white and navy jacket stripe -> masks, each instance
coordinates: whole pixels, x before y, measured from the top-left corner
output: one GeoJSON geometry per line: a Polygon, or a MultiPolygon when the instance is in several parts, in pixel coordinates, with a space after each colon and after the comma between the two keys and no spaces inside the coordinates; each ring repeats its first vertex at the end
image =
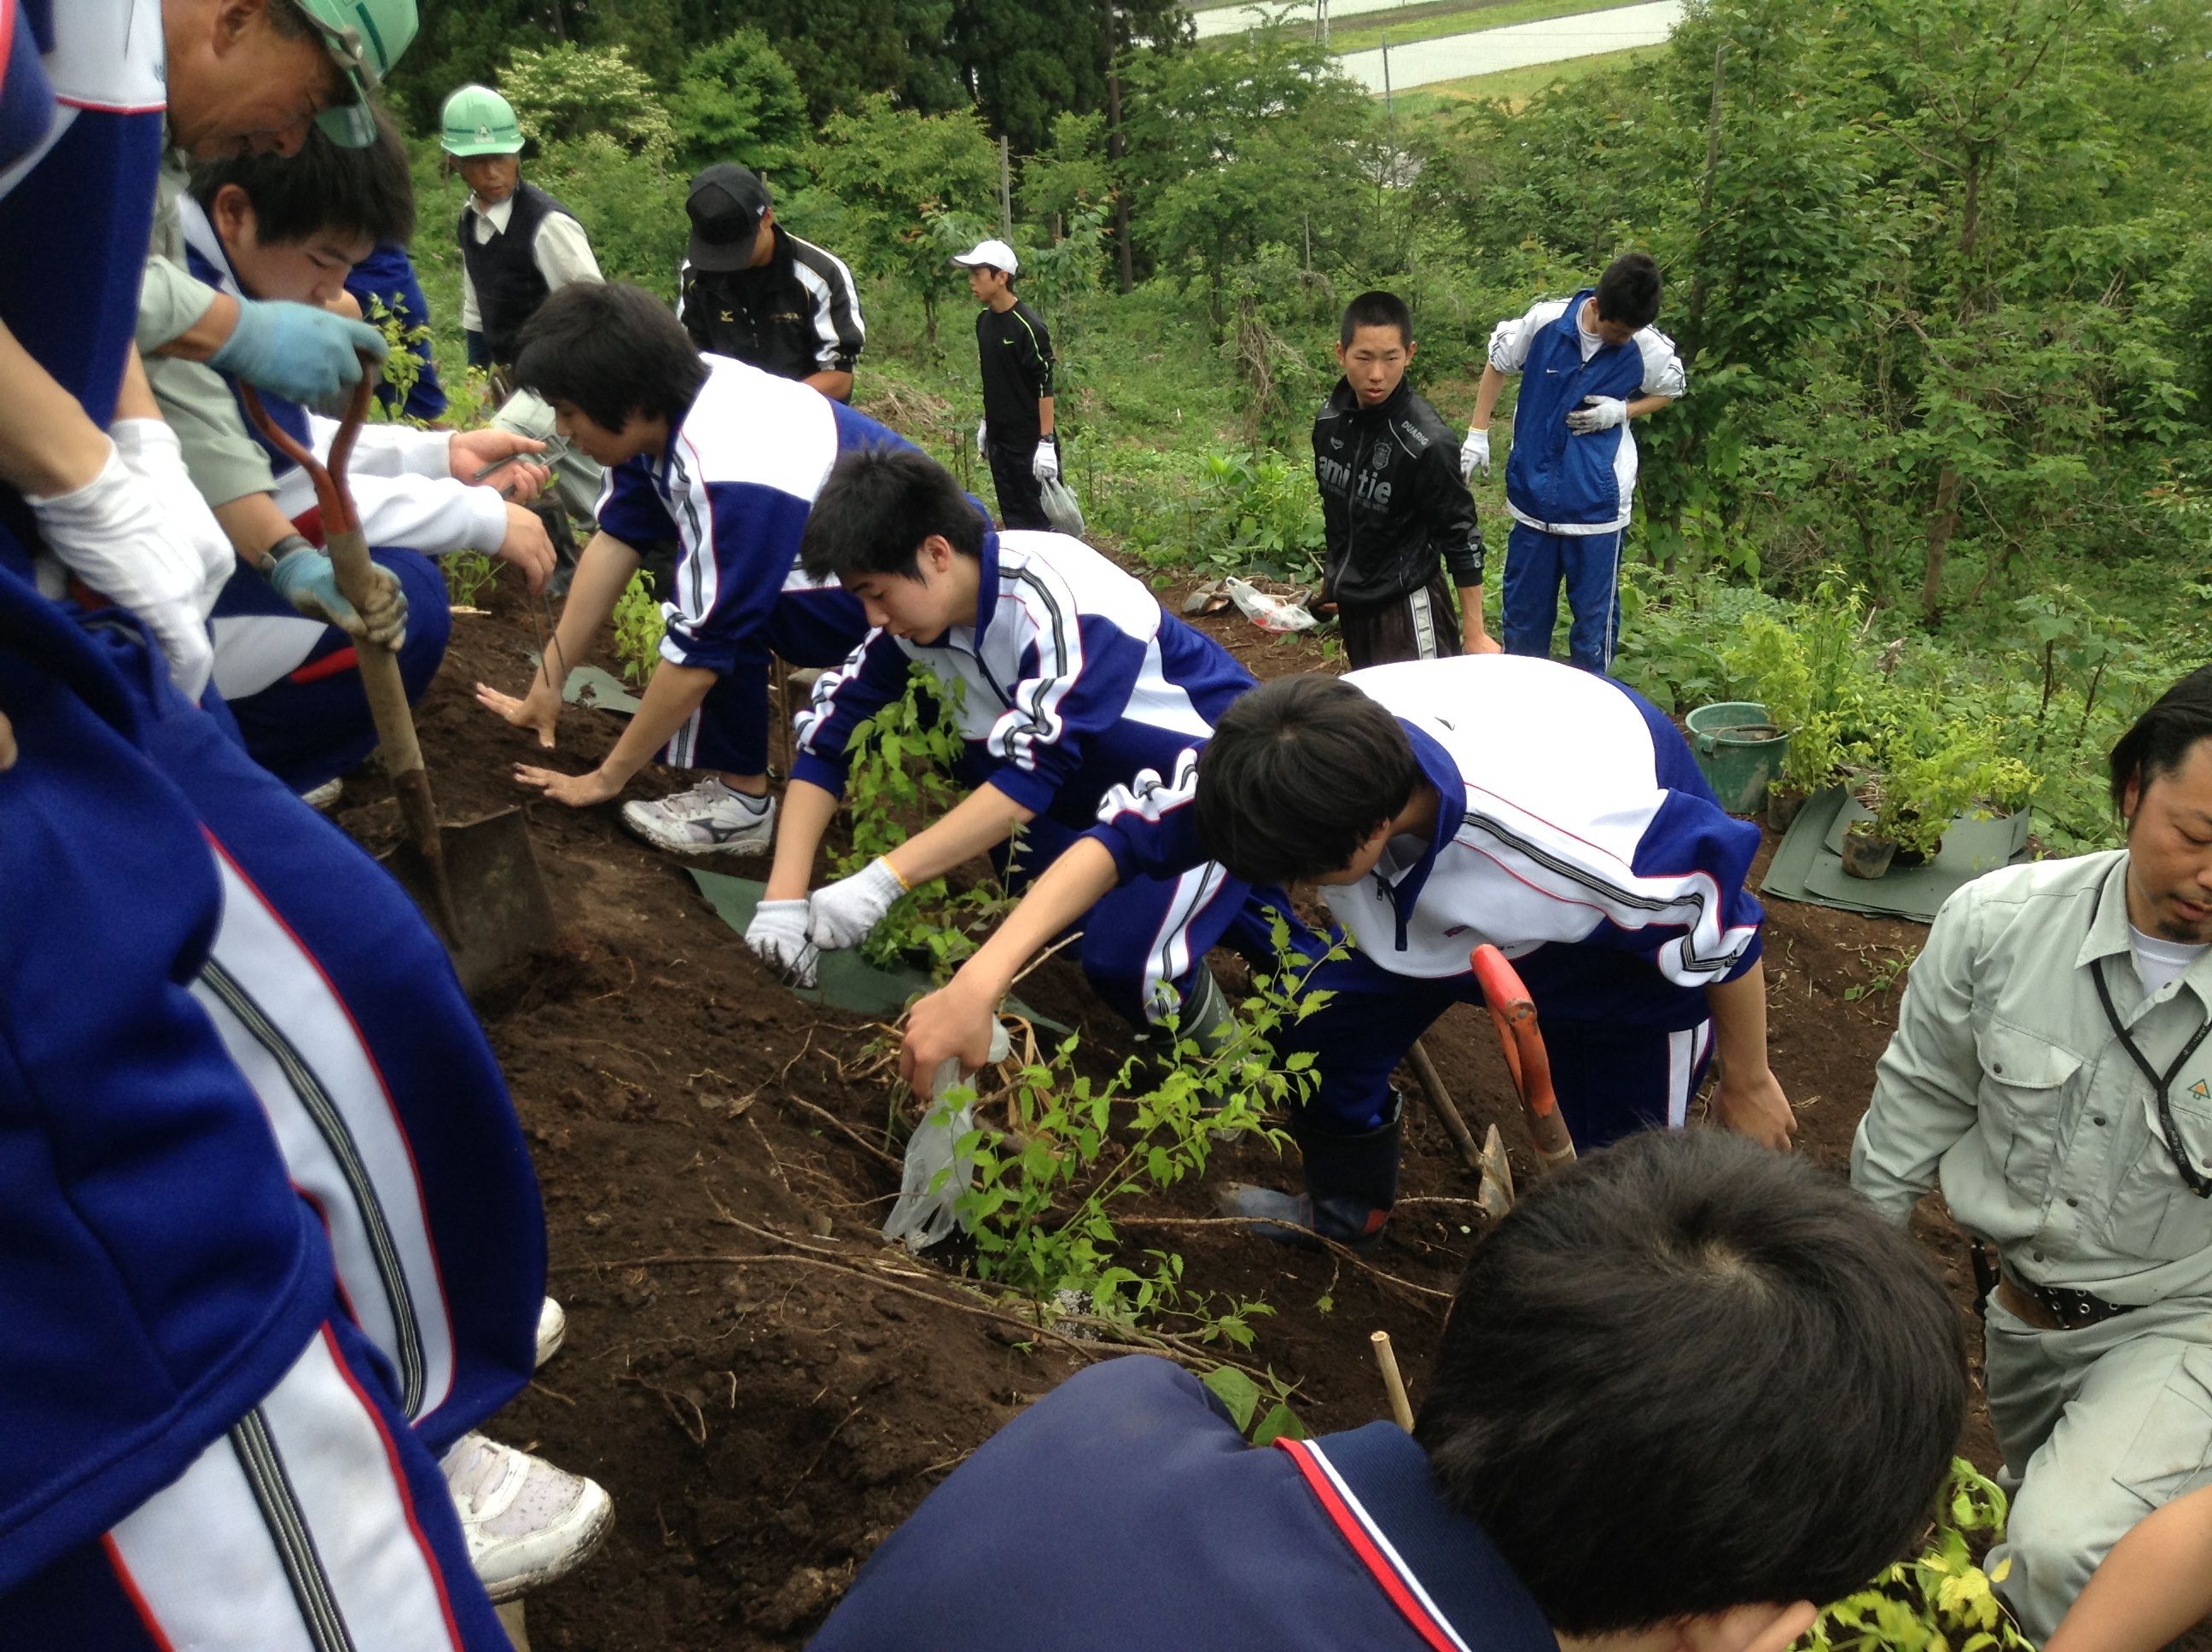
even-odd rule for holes
{"type": "MultiPolygon", "coordinates": [[[[1495,654],[1398,664],[1349,674],[1345,679],[1389,709],[1407,733],[1424,775],[1444,799],[1432,839],[1415,846],[1402,839],[1367,879],[1323,890],[1333,913],[1364,956],[1393,974],[1435,980],[1468,974],[1472,948],[1488,941],[1517,961],[1541,1011],[1571,1021],[1614,1016],[1650,1024],[1692,1025],[1704,1017],[1703,988],[1738,976],[1759,956],[1761,910],[1744,882],[1759,841],[1756,827],[1729,818],[1714,800],[1680,736],[1656,709],[1619,683],[1555,662],[1495,654]]],[[[1124,869],[1158,875],[1204,860],[1194,825],[1195,751],[1165,778],[1152,773],[1108,799],[1096,834],[1124,869]]]]}
{"type": "Polygon", "coordinates": [[[1631,423],[1579,435],[1567,430],[1565,418],[1586,396],[1631,399],[1647,395],[1679,398],[1687,387],[1685,369],[1672,340],[1655,327],[1643,327],[1625,344],[1600,343],[1586,359],[1577,317],[1595,289],[1583,289],[1570,298],[1538,303],[1524,316],[1503,321],[1493,330],[1486,357],[1491,367],[1522,375],[1506,475],[1508,509],[1516,520],[1544,531],[1572,537],[1618,531],[1629,522],[1638,459],[1631,423]]]}
{"type": "Polygon", "coordinates": [[[859,604],[834,583],[811,580],[797,565],[800,538],[814,500],[841,452],[872,446],[911,446],[890,428],[799,384],[725,357],[707,355],[708,378],[660,454],[636,457],[608,471],[597,514],[599,529],[633,548],[672,540],[678,548],[673,589],[661,605],[666,627],[659,653],[672,663],[728,673],[755,651],[776,604],[787,594],[808,596],[865,635],[859,604]]]}
{"type": "Polygon", "coordinates": [[[1166,613],[1143,583],[1078,539],[1046,531],[985,533],[975,618],[924,643],[874,630],[841,669],[819,679],[809,709],[800,716],[794,776],[842,793],[851,732],[859,722],[904,692],[911,661],[922,663],[939,680],[960,684],[959,729],[994,786],[1023,806],[1087,829],[1104,793],[1209,736],[1214,720],[1253,680],[1218,645],[1166,613]]]}

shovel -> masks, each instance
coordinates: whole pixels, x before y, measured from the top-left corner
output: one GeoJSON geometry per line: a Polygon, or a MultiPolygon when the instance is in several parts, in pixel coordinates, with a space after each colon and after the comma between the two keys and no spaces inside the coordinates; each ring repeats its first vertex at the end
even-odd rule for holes
{"type": "MultiPolygon", "coordinates": [[[[473,996],[551,943],[554,928],[550,907],[520,808],[510,808],[470,824],[440,826],[395,652],[362,641],[356,647],[358,667],[402,817],[406,838],[382,859],[404,890],[439,928],[465,991],[473,996]]],[[[374,587],[374,565],[344,479],[347,462],[364,419],[374,386],[367,361],[325,466],[270,417],[252,388],[240,386],[241,399],[258,429],[276,447],[307,471],[313,484],[338,589],[359,610],[365,610],[374,587]]]]}
{"type": "Polygon", "coordinates": [[[1572,1163],[1577,1157],[1571,1133],[1559,1109],[1551,1079],[1548,1060],[1532,997],[1514,969],[1497,946],[1486,943],[1472,950],[1471,964],[1504,1049],[1504,1056],[1523,1106],[1524,1114],[1541,1168],[1549,1173],[1572,1163]]]}

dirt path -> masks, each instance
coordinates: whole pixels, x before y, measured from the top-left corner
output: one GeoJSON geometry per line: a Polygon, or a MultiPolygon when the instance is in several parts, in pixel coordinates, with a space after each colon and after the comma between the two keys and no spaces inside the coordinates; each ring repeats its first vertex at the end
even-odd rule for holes
{"type": "MultiPolygon", "coordinates": [[[[898,1176],[882,1146],[890,1094],[868,1066],[883,1029],[788,998],[697,899],[680,870],[623,835],[611,808],[577,813],[538,803],[531,822],[564,928],[562,946],[483,1012],[512,1085],[544,1189],[555,1291],[571,1314],[568,1347],[495,1430],[602,1479],[616,1497],[618,1523],[605,1553],[575,1579],[532,1600],[532,1640],[544,1652],[732,1652],[800,1647],[871,1549],[966,1455],[1024,1405],[1103,1348],[1046,1338],[949,1287],[940,1267],[883,1248],[875,1237],[898,1176]]],[[[1340,1267],[1206,1228],[1130,1233],[1182,1252],[1190,1281],[1273,1303],[1252,1357],[1298,1384],[1297,1411],[1317,1430],[1358,1424],[1382,1408],[1365,1343],[1376,1327],[1392,1332],[1418,1400],[1441,1306],[1468,1244],[1470,1181],[1426,1114],[1409,1122],[1401,1209],[1371,1267],[1340,1267]]],[[[1886,958],[1922,939],[1918,927],[1778,903],[1768,927],[1776,1070],[1803,1111],[1805,1151],[1840,1168],[1895,1010],[1891,996],[1844,999],[1886,958]]],[[[468,700],[478,677],[518,689],[527,671],[528,625],[504,593],[489,616],[457,617],[452,657],[422,708],[422,739],[447,817],[462,819],[517,800],[506,773],[529,749],[468,700]]],[[[1486,1021],[1455,1010],[1428,1042],[1465,1110],[1520,1140],[1510,1090],[1486,1021]]],[[[1094,1050],[1122,1048],[1126,1034],[1091,1004],[1075,971],[1055,962],[1030,981],[1038,1009],[1079,1027],[1094,1050]]],[[[1261,676],[1314,666],[1319,649],[1219,617],[1204,622],[1261,676]]],[[[392,835],[395,811],[371,777],[351,780],[342,823],[374,846],[392,835]]],[[[596,760],[615,736],[614,718],[580,712],[563,728],[575,767],[596,760]]],[[[1290,1184],[1292,1169],[1243,1147],[1216,1171],[1290,1184]]],[[[1193,1186],[1161,1202],[1163,1219],[1208,1215],[1206,1189],[1193,1186]]],[[[1930,1222],[1930,1241],[1965,1285],[1955,1239],[1930,1222]]],[[[1985,1431],[1967,1444],[1987,1463],[1985,1431]]]]}

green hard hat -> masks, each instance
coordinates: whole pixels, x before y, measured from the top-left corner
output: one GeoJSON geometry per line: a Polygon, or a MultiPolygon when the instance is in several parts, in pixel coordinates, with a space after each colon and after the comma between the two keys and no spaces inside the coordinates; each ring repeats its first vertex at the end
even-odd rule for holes
{"type": "Polygon", "coordinates": [[[460,87],[446,100],[441,113],[441,146],[447,154],[458,157],[516,154],[522,149],[524,141],[513,106],[496,91],[477,83],[460,87]]]}
{"type": "Polygon", "coordinates": [[[320,113],[317,123],[328,138],[347,148],[365,148],[374,141],[377,129],[368,103],[371,95],[413,39],[418,29],[417,0],[293,0],[299,11],[318,30],[345,76],[351,96],[320,113]]]}

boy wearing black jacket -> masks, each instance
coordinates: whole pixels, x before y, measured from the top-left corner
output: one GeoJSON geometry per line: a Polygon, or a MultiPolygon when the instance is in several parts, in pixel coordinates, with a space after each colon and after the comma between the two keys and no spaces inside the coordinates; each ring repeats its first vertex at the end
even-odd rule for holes
{"type": "Polygon", "coordinates": [[[1316,417],[1313,434],[1316,474],[1323,507],[1326,547],[1322,604],[1336,611],[1350,667],[1500,650],[1485,629],[1482,602],[1485,550],[1472,496],[1460,475],[1454,433],[1405,380],[1415,349],[1410,313],[1401,298],[1371,290],[1353,300],[1341,322],[1338,356],[1345,374],[1316,417]],[[1452,587],[1457,587],[1459,615],[1455,624],[1452,587]]]}
{"type": "Polygon", "coordinates": [[[989,466],[1003,525],[1010,529],[1048,529],[1053,525],[1043,507],[1042,485],[1060,475],[1054,420],[1054,357],[1051,338],[1043,321],[1012,289],[1019,264],[1011,246],[992,238],[951,261],[968,271],[971,293],[981,307],[976,322],[985,418],[975,431],[979,454],[989,466]]]}

